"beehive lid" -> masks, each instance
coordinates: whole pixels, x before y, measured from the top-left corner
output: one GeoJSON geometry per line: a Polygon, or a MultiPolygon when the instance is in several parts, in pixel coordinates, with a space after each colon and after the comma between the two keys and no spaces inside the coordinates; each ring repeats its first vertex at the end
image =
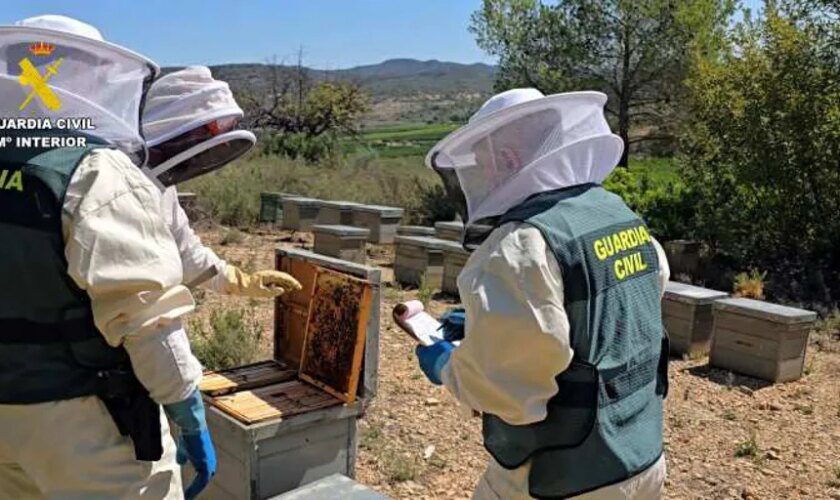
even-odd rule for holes
{"type": "Polygon", "coordinates": [[[419,247],[427,249],[442,251],[444,247],[449,241],[431,237],[415,236],[405,236],[399,235],[394,238],[395,245],[406,245],[419,247]]]}
{"type": "Polygon", "coordinates": [[[343,225],[339,225],[317,224],[312,227],[312,233],[322,233],[340,236],[354,236],[362,238],[366,238],[370,235],[370,230],[366,228],[361,228],[353,226],[343,225]]]}
{"type": "Polygon", "coordinates": [[[396,231],[398,235],[413,236],[434,236],[435,231],[433,227],[421,226],[398,226],[396,231]]]}
{"type": "Polygon", "coordinates": [[[300,487],[292,491],[271,498],[270,500],[334,500],[338,499],[345,500],[387,500],[388,497],[358,483],[347,477],[340,474],[334,474],[300,487]]]}
{"type": "Polygon", "coordinates": [[[346,209],[349,210],[360,205],[359,203],[344,201],[324,200],[320,200],[320,206],[323,207],[342,209],[346,209]]]}
{"type": "Polygon", "coordinates": [[[179,192],[177,196],[180,199],[190,199],[195,198],[197,197],[196,193],[190,192],[179,192]]]}
{"type": "Polygon", "coordinates": [[[316,205],[322,201],[314,198],[294,196],[283,197],[283,202],[288,201],[298,205],[316,205]]]}
{"type": "Polygon", "coordinates": [[[375,205],[362,205],[361,204],[352,208],[355,210],[366,212],[378,213],[381,217],[402,217],[404,213],[404,208],[375,205]]]}
{"type": "Polygon", "coordinates": [[[785,306],[757,300],[742,298],[728,298],[716,301],[714,305],[716,312],[721,311],[725,311],[765,320],[773,321],[779,323],[792,324],[812,322],[816,320],[817,316],[815,312],[797,308],[785,306]]]}
{"type": "Polygon", "coordinates": [[[664,297],[667,299],[694,305],[704,305],[709,304],[717,300],[727,298],[728,294],[724,292],[678,282],[670,281],[666,285],[664,297]]]}
{"type": "Polygon", "coordinates": [[[261,192],[260,195],[265,198],[280,198],[280,199],[288,197],[299,197],[299,195],[283,192],[261,192]]]}
{"type": "Polygon", "coordinates": [[[449,253],[463,255],[469,255],[470,252],[467,251],[460,242],[450,241],[445,241],[442,248],[443,253],[449,253]]]}
{"type": "Polygon", "coordinates": [[[434,226],[435,229],[455,231],[464,231],[464,226],[463,222],[457,221],[443,221],[441,222],[436,222],[434,226]]]}

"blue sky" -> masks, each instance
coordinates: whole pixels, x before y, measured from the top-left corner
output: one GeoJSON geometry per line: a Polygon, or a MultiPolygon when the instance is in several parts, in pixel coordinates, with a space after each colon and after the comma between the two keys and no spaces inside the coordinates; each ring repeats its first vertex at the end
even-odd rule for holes
{"type": "MultiPolygon", "coordinates": [[[[470,14],[481,4],[479,0],[176,0],[4,0],[0,23],[5,24],[30,16],[48,13],[70,15],[97,26],[106,38],[150,57],[162,65],[212,64],[234,62],[263,62],[276,55],[280,61],[293,62],[298,48],[303,47],[306,65],[320,68],[333,69],[380,62],[388,58],[407,57],[421,59],[435,59],[467,63],[493,61],[476,46],[473,37],[467,30],[470,14]]],[[[754,8],[761,4],[761,0],[743,0],[744,4],[754,8]]]]}
{"type": "Polygon", "coordinates": [[[397,57],[446,60],[460,62],[493,62],[475,44],[473,37],[467,30],[470,15],[480,4],[480,0],[251,0],[244,1],[200,0],[111,0],[66,1],[62,0],[4,0],[0,23],[7,24],[22,18],[47,13],[70,15],[97,26],[106,38],[150,57],[162,65],[205,64],[233,62],[264,62],[274,54],[281,60],[292,61],[299,47],[303,46],[305,61],[308,65],[323,68],[341,68],[374,63],[397,57]]]}

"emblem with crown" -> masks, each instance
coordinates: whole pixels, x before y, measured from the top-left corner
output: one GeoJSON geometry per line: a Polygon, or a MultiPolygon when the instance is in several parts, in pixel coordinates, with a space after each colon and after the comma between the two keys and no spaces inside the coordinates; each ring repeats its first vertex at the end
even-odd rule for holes
{"type": "Polygon", "coordinates": [[[34,43],[30,45],[29,49],[32,54],[36,56],[50,56],[55,49],[55,45],[41,41],[40,42],[34,43]]]}

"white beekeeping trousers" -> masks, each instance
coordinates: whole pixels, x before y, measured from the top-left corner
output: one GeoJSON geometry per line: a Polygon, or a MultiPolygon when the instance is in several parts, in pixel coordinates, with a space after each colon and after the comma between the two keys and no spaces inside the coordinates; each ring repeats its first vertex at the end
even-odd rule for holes
{"type": "MultiPolygon", "coordinates": [[[[573,498],[580,500],[656,500],[660,499],[666,475],[666,463],[664,454],[654,465],[637,475],[620,483],[600,488],[596,490],[573,498]]],[[[533,498],[528,494],[528,475],[529,469],[527,465],[514,470],[507,470],[491,459],[473,495],[474,500],[524,500],[533,498]]],[[[557,472],[562,475],[562,470],[557,472]]]]}
{"type": "Polygon", "coordinates": [[[56,402],[20,405],[0,405],[0,499],[51,499],[74,500],[109,499],[183,499],[180,469],[175,460],[176,448],[166,420],[161,411],[161,432],[164,452],[161,460],[154,462],[143,462],[135,460],[133,444],[129,438],[121,435],[103,403],[95,395],[56,402]]]}

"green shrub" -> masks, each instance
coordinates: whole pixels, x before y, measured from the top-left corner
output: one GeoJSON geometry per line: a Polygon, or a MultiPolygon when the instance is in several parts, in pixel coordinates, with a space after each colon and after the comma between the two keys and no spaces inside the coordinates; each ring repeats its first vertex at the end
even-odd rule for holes
{"type": "Polygon", "coordinates": [[[657,166],[656,169],[628,169],[618,168],[603,182],[606,188],[622,197],[629,207],[638,213],[646,222],[655,236],[662,241],[689,238],[695,233],[695,214],[697,199],[695,193],[678,179],[674,178],[657,166]]]}
{"type": "Polygon", "coordinates": [[[422,303],[427,309],[434,294],[435,290],[430,281],[427,275],[427,273],[423,273],[419,287],[418,286],[417,299],[422,303]]]}
{"type": "Polygon", "coordinates": [[[206,369],[217,370],[230,368],[257,361],[260,355],[262,332],[257,322],[246,317],[251,313],[241,310],[217,310],[210,311],[209,326],[199,319],[191,320],[189,329],[191,344],[193,352],[206,369]]]}
{"type": "Polygon", "coordinates": [[[759,456],[761,450],[757,442],[755,433],[753,431],[749,437],[737,443],[734,455],[736,457],[747,457],[755,459],[759,456]]]}
{"type": "Polygon", "coordinates": [[[304,134],[278,133],[266,136],[262,140],[262,150],[265,155],[277,155],[292,159],[301,159],[311,162],[317,162],[329,158],[337,152],[339,142],[335,136],[328,134],[315,137],[310,137],[304,134]]]}
{"type": "Polygon", "coordinates": [[[232,244],[236,244],[241,243],[244,239],[244,235],[239,229],[234,228],[225,230],[219,243],[220,245],[225,246],[232,244]]]}
{"type": "Polygon", "coordinates": [[[688,82],[691,95],[688,111],[693,118],[682,143],[684,173],[689,186],[699,194],[696,213],[698,234],[714,252],[730,256],[737,269],[759,268],[769,270],[767,294],[770,300],[802,301],[813,304],[840,300],[840,218],[833,216],[840,212],[840,170],[836,159],[840,156],[840,66],[827,63],[821,54],[820,34],[805,23],[798,23],[777,9],[782,3],[767,2],[763,18],[739,25],[730,35],[731,52],[723,58],[701,62],[688,82]]]}

